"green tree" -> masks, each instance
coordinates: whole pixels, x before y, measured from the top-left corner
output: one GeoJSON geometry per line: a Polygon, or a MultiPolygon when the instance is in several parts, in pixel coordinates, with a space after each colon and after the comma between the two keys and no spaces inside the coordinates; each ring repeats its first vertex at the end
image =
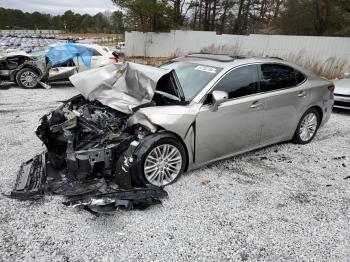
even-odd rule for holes
{"type": "Polygon", "coordinates": [[[171,29],[176,26],[176,20],[174,16],[174,11],[168,2],[164,1],[154,0],[111,0],[119,7],[127,12],[127,16],[129,19],[129,29],[134,29],[139,30],[144,32],[151,31],[166,31],[171,29]]]}

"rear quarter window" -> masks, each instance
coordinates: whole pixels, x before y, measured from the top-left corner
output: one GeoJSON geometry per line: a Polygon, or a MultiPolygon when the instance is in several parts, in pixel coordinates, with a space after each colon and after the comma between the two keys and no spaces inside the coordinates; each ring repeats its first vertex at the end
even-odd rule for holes
{"type": "Polygon", "coordinates": [[[296,70],[295,69],[296,75],[296,84],[299,85],[303,83],[306,79],[306,76],[302,73],[296,70]]]}
{"type": "Polygon", "coordinates": [[[95,49],[91,49],[93,50],[93,56],[102,56],[102,54],[95,49]]]}
{"type": "Polygon", "coordinates": [[[293,87],[297,85],[296,74],[296,72],[294,68],[285,65],[277,64],[262,64],[261,67],[261,92],[266,92],[293,87]]]}

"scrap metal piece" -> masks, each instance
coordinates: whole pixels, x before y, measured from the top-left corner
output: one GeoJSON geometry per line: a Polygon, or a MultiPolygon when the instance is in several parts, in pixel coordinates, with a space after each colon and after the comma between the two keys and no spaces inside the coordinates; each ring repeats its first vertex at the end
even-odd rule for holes
{"type": "Polygon", "coordinates": [[[160,199],[168,196],[167,192],[162,188],[153,186],[149,186],[144,188],[135,188],[128,190],[122,190],[122,189],[106,193],[98,194],[87,196],[70,197],[63,203],[68,206],[80,207],[96,213],[108,213],[113,212],[119,209],[144,209],[152,205],[161,204],[161,200],[160,199]]]}
{"type": "MultiPolygon", "coordinates": [[[[151,102],[155,94],[156,90],[160,91],[161,87],[169,85],[170,81],[176,90],[182,90],[179,82],[171,80],[177,79],[175,71],[127,62],[124,64],[118,63],[80,73],[70,77],[70,81],[81,93],[85,98],[91,101],[97,100],[103,104],[121,112],[128,114],[132,114],[134,108],[151,102]]],[[[177,100],[183,100],[180,96],[177,100]]],[[[182,94],[183,92],[178,91],[177,93],[182,94]]]]}
{"type": "Polygon", "coordinates": [[[14,188],[11,193],[10,197],[24,200],[27,199],[35,199],[39,198],[43,195],[45,187],[46,181],[46,153],[43,153],[36,156],[32,159],[22,164],[18,173],[14,188]]]}

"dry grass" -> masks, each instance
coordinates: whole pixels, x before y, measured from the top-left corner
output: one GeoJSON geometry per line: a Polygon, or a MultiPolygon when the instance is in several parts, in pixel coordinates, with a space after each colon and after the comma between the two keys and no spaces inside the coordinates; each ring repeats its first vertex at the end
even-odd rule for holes
{"type": "MultiPolygon", "coordinates": [[[[279,57],[289,62],[291,62],[301,66],[315,73],[315,74],[323,76],[329,79],[334,79],[340,76],[347,71],[348,62],[347,58],[342,58],[330,57],[325,60],[317,59],[313,59],[309,57],[303,49],[298,53],[289,53],[288,55],[282,56],[275,54],[270,54],[267,56],[274,57],[279,57]]],[[[249,51],[243,52],[240,45],[238,44],[227,46],[229,45],[219,45],[221,46],[212,45],[208,47],[202,49],[201,52],[206,53],[226,54],[233,55],[263,56],[266,56],[263,51],[259,52],[249,51]]]]}
{"type": "Polygon", "coordinates": [[[154,66],[159,66],[170,61],[171,60],[175,58],[175,56],[170,56],[172,57],[126,57],[125,56],[124,61],[126,61],[143,64],[154,66]]]}
{"type": "MultiPolygon", "coordinates": [[[[289,62],[294,63],[303,67],[313,72],[318,75],[325,77],[329,79],[334,79],[340,76],[348,70],[348,62],[346,58],[342,59],[343,58],[329,57],[328,59],[321,61],[323,60],[312,59],[306,54],[304,50],[301,50],[298,54],[290,53],[284,56],[280,56],[276,54],[269,54],[270,57],[279,57],[289,62]]],[[[243,52],[239,44],[234,45],[229,45],[231,46],[223,45],[219,46],[213,45],[210,46],[201,50],[202,54],[203,53],[226,54],[235,55],[260,56],[258,57],[266,56],[263,51],[261,52],[252,52],[254,51],[243,52]]],[[[155,66],[158,66],[167,62],[179,56],[174,54],[173,56],[167,57],[128,57],[124,59],[127,61],[155,66]]]]}

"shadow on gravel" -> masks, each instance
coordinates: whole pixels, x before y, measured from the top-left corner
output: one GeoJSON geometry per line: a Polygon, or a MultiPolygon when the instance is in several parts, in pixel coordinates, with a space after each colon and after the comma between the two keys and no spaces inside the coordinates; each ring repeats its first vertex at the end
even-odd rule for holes
{"type": "Polygon", "coordinates": [[[7,90],[11,88],[11,87],[15,87],[17,86],[12,83],[1,83],[0,86],[0,90],[7,90]]]}
{"type": "MultiPolygon", "coordinates": [[[[55,82],[49,83],[53,89],[56,88],[65,88],[74,87],[71,83],[70,81],[61,81],[59,82],[55,82]]],[[[0,83],[0,90],[7,90],[13,88],[22,88],[13,83],[10,82],[0,83]]],[[[39,87],[32,89],[45,89],[45,88],[39,85],[39,87]]]]}
{"type": "Polygon", "coordinates": [[[333,108],[333,109],[332,113],[335,114],[347,115],[350,116],[350,110],[343,109],[337,108],[333,108]]]}

